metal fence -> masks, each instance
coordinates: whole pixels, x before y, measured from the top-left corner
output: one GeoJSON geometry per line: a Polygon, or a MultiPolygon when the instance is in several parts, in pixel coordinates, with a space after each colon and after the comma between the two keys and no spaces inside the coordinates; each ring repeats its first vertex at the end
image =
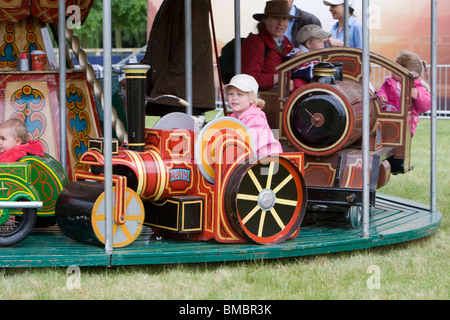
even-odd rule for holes
{"type": "MultiPolygon", "coordinates": [[[[437,116],[440,118],[445,118],[450,119],[450,110],[449,101],[450,97],[449,94],[450,88],[448,88],[448,84],[450,79],[449,71],[450,65],[437,65],[437,81],[438,85],[437,96],[437,116]]],[[[429,116],[432,114],[428,113],[425,115],[429,116]]],[[[426,67],[429,68],[429,66],[426,67]]]]}

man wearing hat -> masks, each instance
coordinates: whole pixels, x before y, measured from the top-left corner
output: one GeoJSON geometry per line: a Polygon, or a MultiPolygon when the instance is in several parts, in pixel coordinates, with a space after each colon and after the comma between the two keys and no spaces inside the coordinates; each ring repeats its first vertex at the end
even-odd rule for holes
{"type": "MultiPolygon", "coordinates": [[[[264,13],[253,14],[253,18],[259,22],[257,27],[259,34],[250,33],[242,44],[242,73],[248,74],[254,77],[257,81],[260,88],[266,90],[277,86],[278,82],[278,74],[275,68],[282,63],[283,59],[294,47],[290,40],[284,36],[289,24],[289,19],[298,17],[290,15],[289,5],[288,1],[275,1],[267,1],[265,8],[264,13]]],[[[293,83],[290,84],[293,89],[293,83]]]]}
{"type": "MultiPolygon", "coordinates": [[[[333,19],[337,19],[339,21],[332,27],[331,32],[332,36],[328,39],[327,44],[330,47],[344,47],[344,29],[345,9],[344,0],[327,0],[322,2],[326,5],[330,7],[329,11],[331,12],[333,19]]],[[[349,42],[347,46],[362,49],[362,25],[354,16],[354,4],[353,0],[348,0],[349,8],[349,17],[348,21],[349,31],[349,42]]]]}
{"type": "MultiPolygon", "coordinates": [[[[299,18],[293,18],[289,20],[289,25],[287,30],[285,34],[291,41],[296,48],[301,44],[297,40],[297,35],[300,30],[306,25],[314,24],[320,27],[322,26],[320,21],[314,14],[304,11],[297,7],[293,4],[294,0],[288,0],[290,11],[291,16],[296,16],[299,18]]],[[[278,1],[284,1],[282,0],[275,0],[278,1]]]]}

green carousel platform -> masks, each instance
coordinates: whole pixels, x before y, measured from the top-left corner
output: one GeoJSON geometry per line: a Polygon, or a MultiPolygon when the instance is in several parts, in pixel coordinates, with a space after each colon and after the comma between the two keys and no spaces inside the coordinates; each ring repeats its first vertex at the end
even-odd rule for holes
{"type": "Polygon", "coordinates": [[[82,243],[68,238],[55,226],[45,229],[37,229],[22,242],[14,246],[0,248],[0,267],[46,267],[85,266],[114,266],[214,262],[295,257],[363,249],[400,243],[425,237],[434,233],[439,229],[442,217],[440,212],[432,213],[428,207],[419,203],[386,195],[377,195],[375,208],[370,219],[370,235],[366,238],[362,237],[362,227],[354,229],[345,219],[343,214],[309,214],[302,225],[298,237],[277,245],[233,244],[221,244],[213,241],[201,242],[168,239],[156,240],[152,235],[151,228],[145,228],[136,241],[124,248],[113,250],[112,255],[106,254],[104,248],[82,243]]]}

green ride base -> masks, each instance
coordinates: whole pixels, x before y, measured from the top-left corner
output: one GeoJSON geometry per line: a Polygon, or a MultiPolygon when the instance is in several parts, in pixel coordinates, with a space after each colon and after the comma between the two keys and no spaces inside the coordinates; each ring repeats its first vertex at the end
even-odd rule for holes
{"type": "Polygon", "coordinates": [[[362,237],[362,228],[352,228],[342,214],[324,214],[304,222],[297,238],[275,245],[235,244],[223,244],[212,241],[204,242],[168,239],[157,240],[149,227],[145,229],[135,242],[124,248],[114,249],[111,255],[105,253],[104,248],[79,242],[65,237],[57,226],[44,229],[37,229],[29,236],[17,245],[0,248],[0,267],[53,267],[78,266],[113,266],[216,262],[284,258],[349,251],[396,244],[425,237],[435,233],[440,227],[442,216],[441,212],[431,213],[429,207],[416,202],[386,195],[377,195],[376,205],[370,220],[370,233],[368,237],[362,237]]]}

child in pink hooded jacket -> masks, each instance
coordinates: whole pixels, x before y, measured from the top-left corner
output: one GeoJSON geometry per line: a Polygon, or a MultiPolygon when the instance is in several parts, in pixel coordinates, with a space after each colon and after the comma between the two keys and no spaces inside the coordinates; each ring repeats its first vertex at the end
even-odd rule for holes
{"type": "Polygon", "coordinates": [[[280,142],[276,140],[268,124],[266,116],[262,109],[266,102],[257,97],[259,86],[255,79],[251,76],[246,74],[241,74],[233,77],[228,85],[224,86],[224,90],[228,99],[229,106],[234,112],[228,116],[236,118],[244,123],[249,129],[255,141],[255,151],[259,157],[275,154],[279,154],[283,152],[280,142]]]}
{"type": "MultiPolygon", "coordinates": [[[[411,91],[411,95],[413,102],[413,112],[412,117],[409,121],[411,125],[411,133],[413,137],[419,121],[419,114],[429,111],[431,107],[431,96],[427,84],[420,79],[420,75],[422,74],[424,62],[414,53],[402,50],[399,54],[396,62],[410,71],[417,76],[414,82],[414,86],[411,91]]],[[[396,112],[400,111],[401,101],[401,85],[399,76],[392,73],[392,77],[388,77],[377,92],[380,101],[383,105],[382,109],[396,112]]]]}

